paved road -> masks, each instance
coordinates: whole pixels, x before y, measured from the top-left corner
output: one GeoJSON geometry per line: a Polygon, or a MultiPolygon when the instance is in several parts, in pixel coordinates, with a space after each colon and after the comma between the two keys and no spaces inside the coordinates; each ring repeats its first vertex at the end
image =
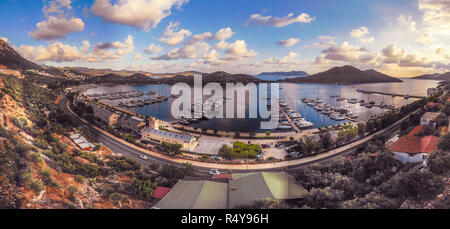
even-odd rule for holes
{"type": "MultiPolygon", "coordinates": [[[[155,162],[173,165],[180,167],[184,166],[181,163],[149,154],[119,141],[108,135],[99,131],[92,127],[87,125],[78,117],[70,112],[67,107],[69,100],[64,94],[58,104],[65,109],[67,113],[71,115],[78,126],[88,126],[92,132],[96,134],[97,140],[104,145],[109,148],[115,153],[134,159],[142,165],[147,166],[155,162]],[[145,155],[149,158],[146,161],[138,156],[145,155]]],[[[294,164],[294,160],[286,163],[291,165],[285,165],[289,170],[311,165],[317,163],[322,164],[326,164],[335,158],[348,153],[355,151],[360,144],[357,144],[351,147],[350,146],[338,153],[333,153],[328,156],[323,155],[319,158],[314,160],[310,160],[306,162],[294,164]]],[[[282,169],[280,167],[270,168],[270,165],[267,165],[268,168],[249,169],[245,169],[245,165],[241,165],[239,169],[232,169],[233,172],[245,172],[268,171],[278,171],[282,169]]],[[[194,165],[195,170],[200,173],[208,173],[211,168],[215,165],[210,162],[209,167],[198,166],[194,165]]],[[[398,130],[400,126],[400,122],[383,132],[388,136],[390,136],[398,130]]]]}

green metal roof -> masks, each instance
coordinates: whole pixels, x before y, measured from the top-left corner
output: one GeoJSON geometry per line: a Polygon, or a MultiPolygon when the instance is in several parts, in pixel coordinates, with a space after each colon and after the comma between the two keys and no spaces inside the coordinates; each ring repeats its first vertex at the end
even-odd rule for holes
{"type": "Polygon", "coordinates": [[[265,199],[293,199],[300,198],[305,191],[304,188],[300,187],[291,176],[284,172],[278,172],[274,173],[268,172],[262,172],[260,173],[255,173],[239,174],[233,175],[233,180],[230,181],[229,188],[229,208],[235,208],[242,205],[252,205],[255,201],[265,199]]]}
{"type": "Polygon", "coordinates": [[[306,191],[304,188],[298,185],[293,177],[284,172],[262,172],[258,173],[246,173],[234,174],[228,184],[224,183],[208,181],[186,181],[180,180],[164,198],[159,203],[155,205],[155,208],[168,209],[218,209],[235,208],[242,205],[252,205],[255,201],[265,199],[293,199],[300,198],[306,191]]]}
{"type": "Polygon", "coordinates": [[[207,181],[186,181],[180,180],[164,198],[155,205],[155,208],[166,209],[227,209],[227,184],[223,183],[207,181]]]}

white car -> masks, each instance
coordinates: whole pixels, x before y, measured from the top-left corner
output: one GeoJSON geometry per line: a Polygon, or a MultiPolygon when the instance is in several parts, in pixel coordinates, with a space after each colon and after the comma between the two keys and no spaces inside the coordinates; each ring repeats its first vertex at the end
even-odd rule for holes
{"type": "Polygon", "coordinates": [[[148,157],[144,155],[142,155],[138,156],[142,159],[147,160],[148,158],[148,157]]]}
{"type": "Polygon", "coordinates": [[[210,175],[220,174],[220,171],[216,169],[211,169],[209,173],[210,173],[210,175]]]}

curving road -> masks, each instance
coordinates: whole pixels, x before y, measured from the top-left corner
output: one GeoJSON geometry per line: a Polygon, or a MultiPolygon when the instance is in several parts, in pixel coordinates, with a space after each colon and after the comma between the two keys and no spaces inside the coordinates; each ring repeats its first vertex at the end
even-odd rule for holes
{"type": "MultiPolygon", "coordinates": [[[[147,166],[155,162],[182,167],[182,163],[173,161],[168,159],[149,154],[139,149],[124,143],[86,124],[77,116],[68,109],[69,99],[62,93],[59,104],[68,114],[72,116],[74,121],[79,127],[83,126],[87,126],[92,132],[96,134],[97,141],[112,150],[112,152],[134,159],[142,165],[147,166]],[[147,161],[139,157],[140,155],[144,155],[148,157],[147,161]]],[[[316,159],[312,159],[308,161],[290,161],[285,164],[284,168],[293,169],[311,165],[316,163],[323,164],[328,163],[335,158],[354,151],[362,144],[370,140],[373,135],[357,142],[354,142],[358,144],[350,144],[344,148],[335,153],[331,152],[322,155],[316,159]]],[[[283,168],[279,166],[273,166],[271,167],[269,162],[267,168],[249,169],[243,169],[242,166],[238,169],[229,169],[233,172],[246,172],[269,171],[279,171],[283,168]]],[[[390,127],[378,132],[383,134],[386,136],[391,136],[399,130],[400,124],[404,119],[402,119],[390,127]]],[[[208,163],[208,166],[202,166],[194,165],[195,170],[200,173],[209,173],[210,169],[214,167],[215,163],[208,163]]],[[[420,111],[418,110],[414,112],[420,111]]]]}

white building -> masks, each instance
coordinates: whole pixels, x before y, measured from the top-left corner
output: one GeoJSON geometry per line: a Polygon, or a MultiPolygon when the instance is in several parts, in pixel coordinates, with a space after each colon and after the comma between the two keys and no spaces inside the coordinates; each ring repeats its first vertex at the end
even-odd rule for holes
{"type": "Polygon", "coordinates": [[[421,117],[420,122],[421,125],[427,125],[425,126],[431,125],[435,128],[436,126],[435,119],[441,114],[437,112],[427,112],[421,117]]]}
{"type": "Polygon", "coordinates": [[[142,139],[142,140],[149,141],[157,142],[161,144],[162,142],[166,142],[174,144],[178,144],[182,145],[183,149],[188,149],[194,141],[194,137],[187,135],[171,132],[164,131],[150,128],[146,128],[141,131],[142,139]]]}
{"type": "Polygon", "coordinates": [[[404,163],[408,163],[421,162],[425,161],[428,155],[429,154],[437,149],[437,145],[439,138],[435,136],[428,136],[420,137],[415,135],[424,127],[422,126],[418,126],[412,130],[409,134],[400,138],[394,143],[392,145],[389,150],[394,154],[395,158],[404,163]]]}

